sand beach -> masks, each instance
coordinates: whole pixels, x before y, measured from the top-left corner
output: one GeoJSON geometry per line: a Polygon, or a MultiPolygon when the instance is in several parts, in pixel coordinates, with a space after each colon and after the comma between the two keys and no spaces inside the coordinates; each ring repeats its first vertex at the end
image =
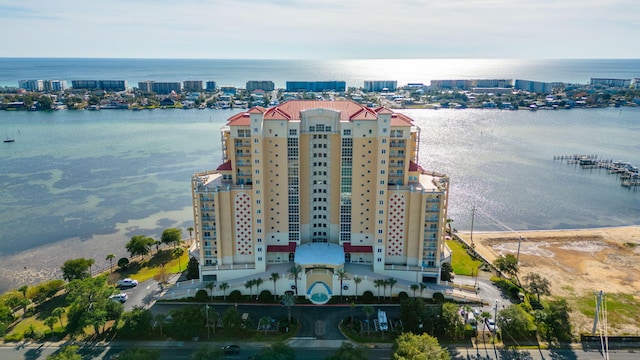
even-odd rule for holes
{"type": "MultiPolygon", "coordinates": [[[[567,230],[490,232],[473,232],[473,242],[478,252],[491,262],[499,256],[508,253],[517,254],[520,241],[520,279],[532,271],[545,277],[551,282],[551,295],[565,297],[569,302],[573,298],[598,291],[629,294],[640,300],[640,226],[567,230]]],[[[616,333],[639,334],[640,329],[636,323],[631,324],[616,324],[616,333]]],[[[572,319],[579,327],[580,331],[590,330],[590,320],[580,314],[574,313],[572,319]]],[[[468,232],[458,234],[470,244],[472,234],[468,232]]]]}

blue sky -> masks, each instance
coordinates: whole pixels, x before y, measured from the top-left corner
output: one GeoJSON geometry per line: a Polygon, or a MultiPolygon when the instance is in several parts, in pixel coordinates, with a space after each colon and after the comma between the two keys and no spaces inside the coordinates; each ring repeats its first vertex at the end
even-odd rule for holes
{"type": "Polygon", "coordinates": [[[174,58],[340,59],[377,58],[640,58],[640,0],[315,0],[112,0],[100,2],[88,0],[0,0],[0,23],[4,29],[0,57],[73,57],[174,58]]]}

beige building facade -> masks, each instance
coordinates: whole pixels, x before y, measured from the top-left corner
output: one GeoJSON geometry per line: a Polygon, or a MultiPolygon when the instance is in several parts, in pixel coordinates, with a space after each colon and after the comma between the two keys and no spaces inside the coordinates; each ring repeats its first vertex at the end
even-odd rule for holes
{"type": "Polygon", "coordinates": [[[289,101],[269,109],[256,107],[231,117],[221,131],[223,162],[214,170],[194,174],[192,181],[195,238],[199,245],[200,277],[202,281],[225,282],[245,293],[241,283],[256,276],[266,282],[279,274],[272,287],[278,294],[293,290],[316,303],[323,303],[337,294],[361,295],[365,291],[376,291],[375,280],[390,279],[398,283],[395,295],[410,284],[423,283],[437,291],[441,264],[451,258],[444,242],[448,200],[448,179],[445,175],[427,171],[418,164],[420,130],[408,116],[383,108],[368,108],[351,101],[289,101]],[[293,267],[299,268],[298,279],[289,270],[293,267]]]}

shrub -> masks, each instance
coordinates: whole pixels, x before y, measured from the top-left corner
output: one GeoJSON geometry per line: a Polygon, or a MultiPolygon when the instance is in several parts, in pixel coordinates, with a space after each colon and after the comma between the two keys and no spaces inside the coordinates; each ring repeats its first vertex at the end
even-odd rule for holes
{"type": "Polygon", "coordinates": [[[201,289],[197,291],[195,295],[195,300],[198,302],[207,302],[208,300],[208,294],[206,290],[202,289],[201,289]]]}
{"type": "Polygon", "coordinates": [[[241,301],[242,299],[242,295],[240,291],[238,290],[234,290],[229,294],[228,298],[229,300],[234,302],[241,301]]]}
{"type": "Polygon", "coordinates": [[[445,299],[444,295],[443,294],[439,292],[435,292],[432,297],[434,301],[434,302],[439,303],[443,303],[445,299]]]}
{"type": "Polygon", "coordinates": [[[24,338],[22,333],[16,333],[18,332],[7,335],[5,338],[4,338],[6,342],[18,342],[23,340],[23,338],[24,338]]]}
{"type": "Polygon", "coordinates": [[[407,293],[403,291],[398,294],[398,298],[400,301],[407,300],[409,297],[407,293]]]}
{"type": "Polygon", "coordinates": [[[258,297],[260,302],[265,303],[269,303],[273,302],[273,297],[272,293],[268,290],[265,290],[261,291],[258,297]]]}
{"type": "Polygon", "coordinates": [[[370,303],[368,302],[373,302],[375,298],[374,297],[373,293],[370,291],[365,291],[362,296],[362,301],[365,302],[370,303]]]}

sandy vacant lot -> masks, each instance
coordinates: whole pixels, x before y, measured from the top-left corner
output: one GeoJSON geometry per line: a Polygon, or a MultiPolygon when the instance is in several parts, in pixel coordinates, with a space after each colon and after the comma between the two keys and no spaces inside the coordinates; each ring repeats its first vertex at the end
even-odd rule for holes
{"type": "MultiPolygon", "coordinates": [[[[516,254],[518,247],[518,238],[523,237],[520,247],[520,274],[522,280],[529,272],[537,272],[551,281],[551,294],[565,297],[569,302],[576,297],[602,290],[607,293],[621,293],[630,294],[640,301],[640,226],[627,227],[573,230],[484,233],[474,231],[473,240],[477,251],[490,261],[503,254],[511,253],[516,254]]],[[[611,324],[611,333],[640,335],[640,324],[630,320],[630,324],[611,324]]],[[[580,314],[575,313],[571,315],[577,332],[589,332],[593,321],[580,314]]],[[[469,243],[470,233],[461,233],[460,236],[469,243]]]]}

